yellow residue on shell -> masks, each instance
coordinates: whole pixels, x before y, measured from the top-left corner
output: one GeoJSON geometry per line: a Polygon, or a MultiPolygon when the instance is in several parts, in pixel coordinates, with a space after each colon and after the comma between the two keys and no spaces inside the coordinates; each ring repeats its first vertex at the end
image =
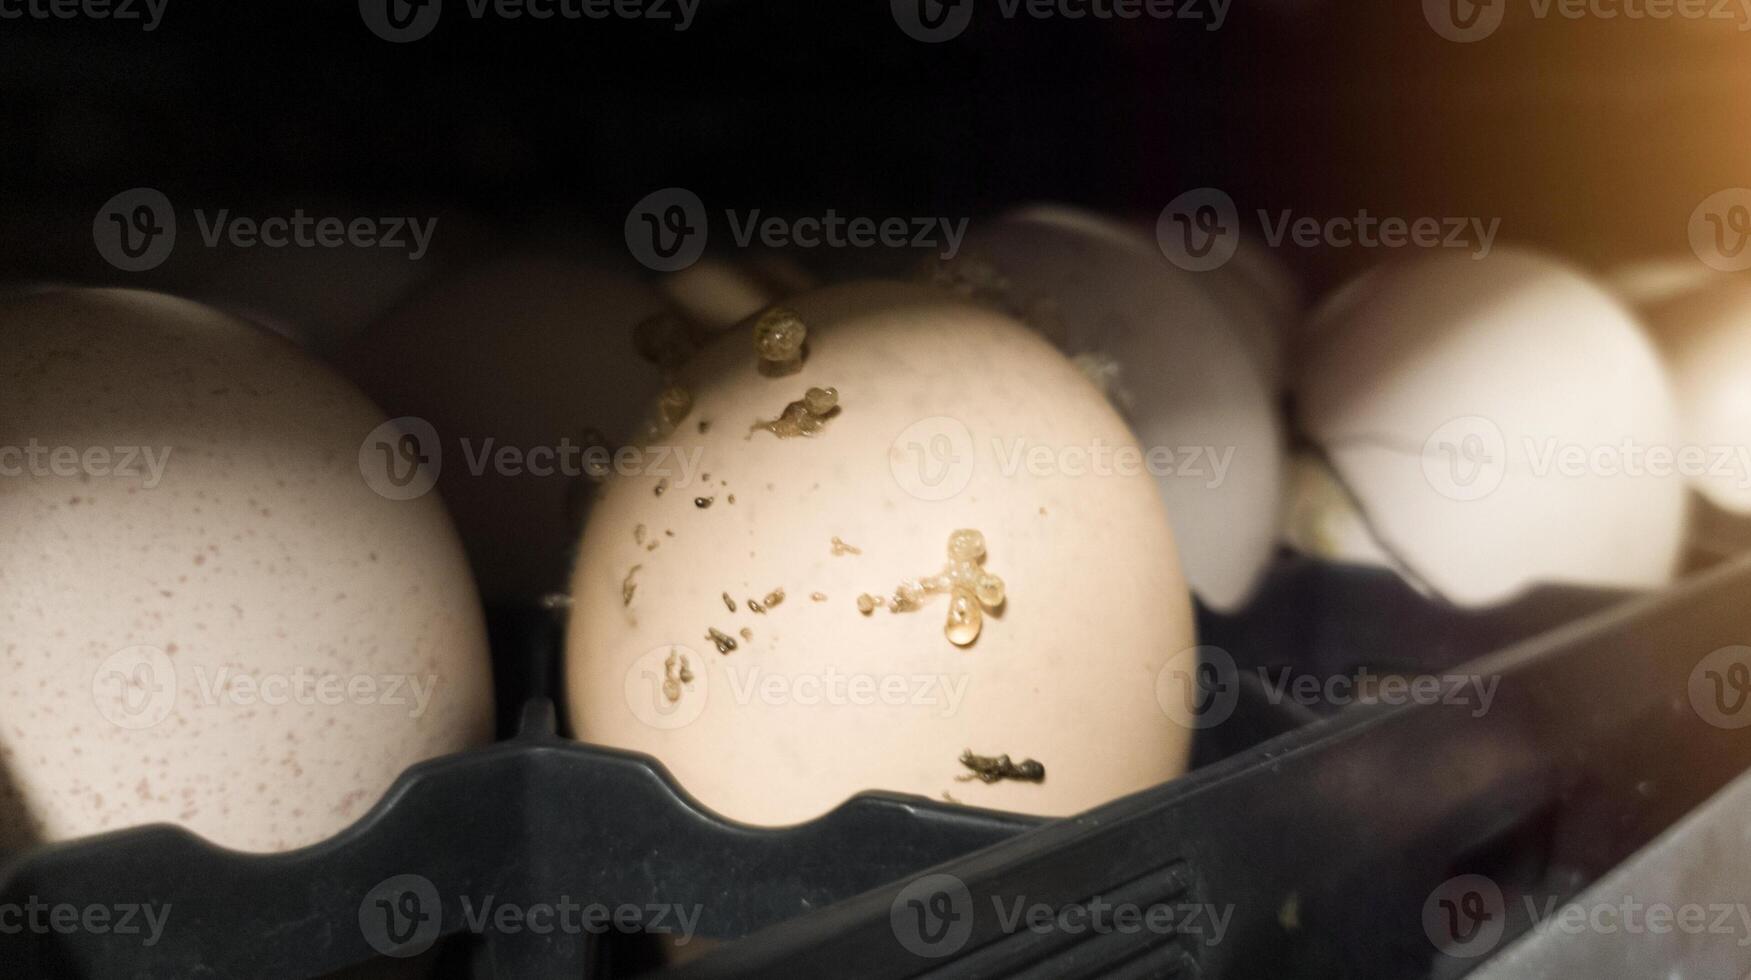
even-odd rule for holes
{"type": "Polygon", "coordinates": [[[637,586],[634,578],[643,566],[639,564],[631,567],[624,578],[621,587],[623,606],[629,606],[634,596],[637,586]]]}
{"type": "Polygon", "coordinates": [[[689,684],[695,679],[687,657],[671,650],[665,660],[664,669],[664,678],[662,688],[665,698],[671,703],[679,702],[683,689],[683,685],[689,684]]]}
{"type": "Polygon", "coordinates": [[[817,435],[828,421],[840,412],[837,389],[832,387],[810,387],[801,399],[788,403],[777,418],[769,420],[757,420],[750,428],[750,438],[753,432],[768,431],[780,438],[817,435]]]}
{"type": "MultiPolygon", "coordinates": [[[[907,612],[920,608],[925,598],[937,594],[949,594],[950,600],[944,631],[951,644],[964,647],[973,643],[981,633],[985,611],[1000,608],[1006,600],[1006,590],[1002,578],[982,568],[986,553],[985,537],[978,530],[960,529],[951,534],[947,548],[949,561],[941,573],[920,579],[903,581],[897,586],[891,599],[886,603],[891,612],[907,612]]],[[[858,598],[858,609],[868,616],[881,601],[866,593],[858,598]]]]}
{"type": "Polygon", "coordinates": [[[801,369],[808,330],[799,314],[786,307],[774,306],[756,316],[753,328],[753,337],[760,373],[770,377],[780,377],[796,373],[801,369]]]}

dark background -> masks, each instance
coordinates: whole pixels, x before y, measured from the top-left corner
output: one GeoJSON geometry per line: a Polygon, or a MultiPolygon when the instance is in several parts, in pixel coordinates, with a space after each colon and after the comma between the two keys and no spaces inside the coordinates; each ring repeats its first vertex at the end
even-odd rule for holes
{"type": "MultiPolygon", "coordinates": [[[[429,38],[398,46],[368,31],[355,3],[169,2],[159,29],[96,21],[0,20],[0,274],[176,286],[184,249],[163,269],[132,276],[106,267],[91,248],[90,218],[110,195],[134,185],[163,189],[179,207],[257,209],[285,201],[337,213],[467,213],[491,225],[532,221],[617,234],[628,207],[652,189],[682,184],[716,208],[976,217],[1008,203],[1049,198],[1152,215],[1181,190],[1212,184],[1231,193],[1245,215],[1263,207],[1319,216],[1371,214],[1501,217],[1502,238],[1536,243],[1593,266],[1643,254],[1683,252],[1689,212],[1708,193],[1750,182],[1751,37],[1733,21],[1535,20],[1531,0],[1508,0],[1507,23],[1490,39],[1461,46],[1431,31],[1416,0],[1235,0],[1219,32],[1192,21],[1002,20],[993,0],[978,0],[972,29],[944,45],[916,43],[897,28],[885,0],[704,0],[690,31],[635,21],[472,20],[455,0],[429,38]]],[[[1371,259],[1359,249],[1286,255],[1319,288],[1371,259]]]]}

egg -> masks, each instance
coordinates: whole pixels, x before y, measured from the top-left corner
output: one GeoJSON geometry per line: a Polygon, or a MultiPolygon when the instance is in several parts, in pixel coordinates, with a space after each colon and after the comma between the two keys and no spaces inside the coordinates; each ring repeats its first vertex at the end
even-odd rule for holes
{"type": "Polygon", "coordinates": [[[1674,298],[1717,283],[1730,283],[1740,276],[1715,270],[1698,260],[1695,255],[1648,257],[1618,266],[1605,273],[1603,283],[1632,307],[1639,309],[1674,298]]]}
{"type": "Polygon", "coordinates": [[[766,253],[741,262],[707,256],[684,270],[663,276],[657,287],[674,310],[692,324],[708,332],[718,332],[733,326],[786,296],[805,291],[816,285],[812,276],[797,263],[780,254],[766,253]]]}
{"type": "Polygon", "coordinates": [[[324,840],[365,814],[408,766],[491,738],[492,694],[482,614],[456,537],[436,497],[397,501],[376,491],[361,467],[361,450],[385,419],[360,393],[287,342],[204,306],[161,295],[121,290],[45,290],[0,301],[0,546],[0,756],[5,773],[0,832],[8,846],[59,840],[151,822],[174,822],[228,848],[275,852],[324,840]]]}
{"type": "Polygon", "coordinates": [[[1187,576],[1196,595],[1214,610],[1235,611],[1249,600],[1276,549],[1284,476],[1284,440],[1275,392],[1238,317],[1226,311],[1199,276],[1171,266],[1148,239],[1125,225],[1072,209],[1035,206],[975,230],[964,249],[967,261],[949,270],[952,275],[988,280],[980,287],[1024,315],[1101,380],[1151,458],[1150,470],[1172,521],[1187,576]]]}
{"type": "Polygon", "coordinates": [[[1226,314],[1271,390],[1279,390],[1284,384],[1284,349],[1302,313],[1303,301],[1299,285],[1287,266],[1266,246],[1253,237],[1239,237],[1236,249],[1229,261],[1211,270],[1192,274],[1193,279],[1206,289],[1226,314]]]}
{"type": "Polygon", "coordinates": [[[433,445],[421,451],[439,461],[438,487],[455,517],[477,579],[489,601],[527,603],[564,588],[577,527],[576,502],[610,462],[602,455],[632,435],[661,385],[660,368],[638,354],[637,327],[666,309],[662,297],[630,268],[630,260],[595,251],[546,249],[509,254],[419,292],[345,346],[334,362],[392,415],[423,421],[433,445]]]}
{"type": "Polygon", "coordinates": [[[1480,260],[1451,253],[1419,256],[1377,268],[1338,293],[1316,317],[1308,349],[1297,361],[1296,403],[1300,427],[1321,450],[1383,547],[1436,595],[1466,607],[1499,604],[1540,583],[1616,588],[1655,588],[1670,580],[1678,560],[1686,517],[1684,482],[1657,461],[1680,446],[1677,406],[1653,345],[1629,310],[1575,269],[1529,250],[1509,247],[1480,260]]]}
{"type": "Polygon", "coordinates": [[[388,312],[396,300],[423,281],[428,268],[403,255],[362,248],[330,249],[308,248],[281,251],[249,250],[232,257],[193,290],[201,301],[253,321],[316,351],[332,350],[373,320],[388,312]]]}
{"type": "Polygon", "coordinates": [[[1147,475],[1123,463],[1141,450],[1096,387],[1038,335],[1003,313],[922,286],[861,281],[805,294],[757,317],[752,333],[736,330],[707,347],[676,378],[689,397],[670,434],[646,444],[640,471],[611,477],[591,511],[572,585],[566,659],[572,726],[584,740],[655,754],[702,803],[734,819],[769,825],[811,819],[864,790],[896,790],[1034,814],[1067,815],[1175,776],[1186,763],[1189,729],[1172,719],[1155,693],[1172,659],[1194,645],[1190,604],[1168,519],[1147,475]]]}
{"type": "Polygon", "coordinates": [[[1683,431],[1682,442],[1691,452],[1684,472],[1695,490],[1715,506],[1733,514],[1751,514],[1751,281],[1722,279],[1699,288],[1666,295],[1644,307],[1648,322],[1665,357],[1678,401],[1683,431]]]}

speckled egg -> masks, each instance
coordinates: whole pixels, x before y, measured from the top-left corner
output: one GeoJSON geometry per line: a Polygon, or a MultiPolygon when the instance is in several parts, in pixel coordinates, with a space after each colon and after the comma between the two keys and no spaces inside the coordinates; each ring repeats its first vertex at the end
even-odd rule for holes
{"type": "Polygon", "coordinates": [[[637,470],[611,478],[590,513],[573,582],[566,668],[573,725],[581,739],[655,754],[705,805],[743,821],[778,825],[817,816],[862,790],[884,789],[1038,814],[1070,814],[1174,777],[1185,765],[1190,734],[1156,696],[1171,661],[1194,645],[1190,603],[1165,510],[1137,460],[1139,445],[1097,387],[1037,333],[1005,314],[920,286],[864,282],[803,294],[719,339],[679,372],[668,434],[643,444],[637,470]]]}
{"type": "Polygon", "coordinates": [[[493,702],[482,615],[459,544],[436,496],[397,501],[376,491],[360,466],[361,448],[384,419],[357,391],[284,340],[198,304],[155,294],[112,290],[48,290],[0,299],[0,664],[1,835],[9,847],[157,822],[177,823],[224,846],[251,851],[283,851],[325,839],[364,815],[407,766],[490,738],[493,702]]]}

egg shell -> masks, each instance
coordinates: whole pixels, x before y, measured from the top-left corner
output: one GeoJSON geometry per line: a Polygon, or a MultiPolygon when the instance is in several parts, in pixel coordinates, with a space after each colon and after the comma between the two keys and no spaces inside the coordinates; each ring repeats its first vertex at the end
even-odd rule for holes
{"type": "Polygon", "coordinates": [[[1701,453],[1701,464],[1690,477],[1692,486],[1714,505],[1735,514],[1751,514],[1751,281],[1720,282],[1666,299],[1647,308],[1648,321],[1665,357],[1679,404],[1686,445],[1701,453]]]}
{"type": "Polygon", "coordinates": [[[1627,446],[1674,448],[1680,443],[1676,407],[1655,349],[1633,316],[1614,297],[1568,266],[1524,249],[1506,248],[1480,260],[1464,255],[1424,255],[1380,267],[1335,295],[1330,309],[1315,315],[1321,329],[1298,366],[1297,403],[1302,428],[1322,449],[1386,546],[1438,594],[1461,605],[1480,606],[1506,601],[1538,582],[1615,588],[1653,588],[1669,582],[1678,560],[1685,519],[1684,482],[1670,477],[1609,472],[1589,464],[1582,473],[1564,472],[1554,454],[1627,446]]]}
{"type": "Polygon", "coordinates": [[[1031,813],[1066,815],[1173,777],[1185,765],[1190,733],[1166,715],[1153,692],[1165,664],[1194,643],[1190,604],[1166,516],[1146,475],[1069,476],[1062,468],[1005,467],[1017,439],[1026,447],[1136,446],[1098,390],[1039,336],[1003,314],[919,286],[855,282],[790,300],[808,328],[808,357],[800,373],[776,378],[760,374],[749,335],[723,336],[682,372],[694,407],[672,436],[652,445],[699,453],[690,481],[672,469],[612,478],[592,510],[573,584],[567,658],[571,718],[581,739],[655,754],[705,804],[737,820],[778,825],[815,817],[865,789],[894,790],[1031,813]],[[984,569],[1003,577],[1008,596],[969,648],[945,638],[947,596],[929,596],[916,611],[859,613],[859,594],[890,595],[902,580],[940,573],[952,531],[978,529],[988,543],[984,569]],[[836,388],[841,409],[817,436],[782,438],[750,426],[774,417],[813,386],[836,388]],[[1045,782],[963,782],[959,755],[966,750],[1043,763],[1045,782]],[[679,647],[695,677],[670,705],[661,693],[665,655],[679,647]],[[839,702],[809,704],[811,686],[830,672],[848,679],[839,702]],[[722,655],[706,637],[711,628],[738,639],[736,651],[722,655]],[[782,604],[758,614],[746,602],[783,588],[782,604]],[[852,676],[874,686],[854,703],[852,676]],[[834,554],[835,536],[861,553],[834,554]]]}
{"type": "Polygon", "coordinates": [[[1722,272],[1709,267],[1692,254],[1645,258],[1618,266],[1605,273],[1602,279],[1605,286],[1634,308],[1644,309],[1717,284],[1729,284],[1744,277],[1738,274],[1722,272]]]}
{"type": "Polygon", "coordinates": [[[1265,375],[1236,316],[1226,312],[1199,276],[1171,266],[1149,240],[1128,227],[1070,208],[1035,206],[975,231],[965,253],[987,263],[1000,275],[1018,310],[1045,310],[1067,354],[1092,357],[1098,369],[1109,373],[1108,390],[1143,446],[1173,454],[1156,479],[1173,524],[1185,571],[1195,593],[1210,607],[1229,612],[1246,605],[1277,546],[1284,481],[1284,440],[1273,383],[1265,375]]]}
{"type": "Polygon", "coordinates": [[[0,827],[8,844],[63,839],[150,822],[171,821],[232,849],[276,851],[319,842],[361,817],[408,766],[491,738],[492,696],[483,620],[458,542],[436,497],[396,502],[374,492],[358,468],[359,446],[383,417],[355,389],[287,342],[211,309],[167,296],[129,291],[76,289],[11,297],[0,308],[0,446],[118,452],[76,475],[13,458],[0,482],[0,756],[6,775],[0,827]],[[163,464],[121,460],[122,447],[145,447],[163,464]]]}
{"type": "Polygon", "coordinates": [[[815,288],[814,280],[800,265],[780,253],[762,253],[742,261],[711,257],[703,258],[688,268],[662,277],[657,286],[672,307],[690,322],[710,332],[724,331],[789,295],[815,288]]]}
{"type": "Polygon", "coordinates": [[[438,487],[453,513],[481,589],[490,601],[528,602],[564,588],[577,526],[573,500],[588,491],[582,447],[592,430],[616,444],[632,435],[661,385],[660,370],[637,355],[636,324],[664,309],[659,295],[628,268],[629,261],[588,250],[509,254],[420,292],[360,335],[337,356],[336,363],[394,417],[420,417],[435,429],[443,460],[438,487]],[[548,452],[567,452],[573,446],[571,471],[548,452]]]}

